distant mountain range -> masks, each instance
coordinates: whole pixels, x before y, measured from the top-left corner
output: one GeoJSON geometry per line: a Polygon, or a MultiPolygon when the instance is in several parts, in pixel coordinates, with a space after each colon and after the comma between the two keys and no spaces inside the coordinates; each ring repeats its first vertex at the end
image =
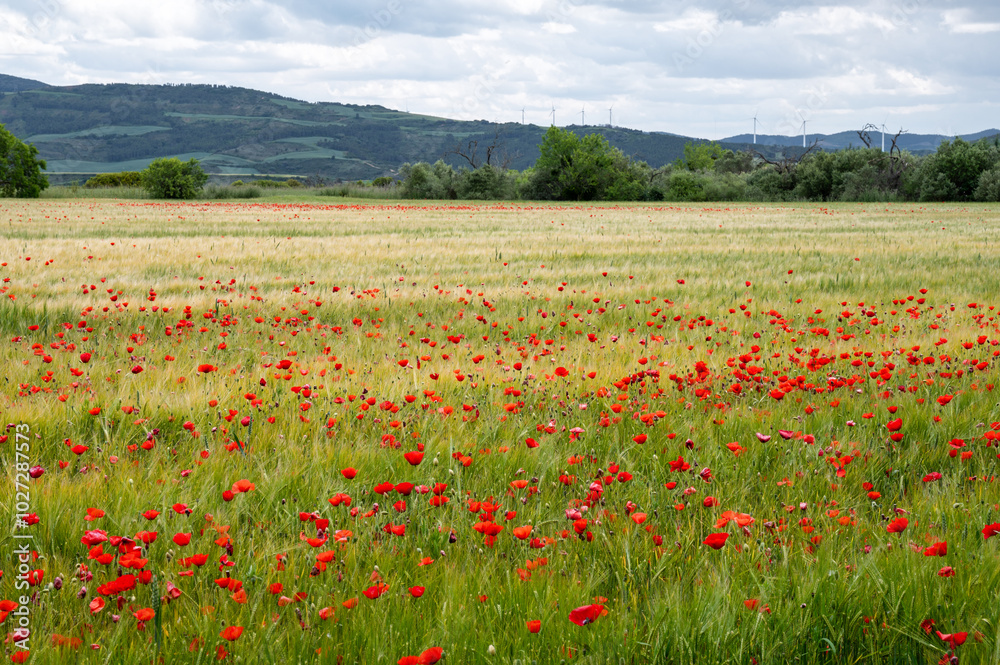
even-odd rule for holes
{"type": "MultiPolygon", "coordinates": [[[[865,147],[857,131],[846,131],[831,135],[817,134],[807,134],[806,139],[808,146],[818,139],[818,146],[824,150],[832,151],[851,148],[865,147]]],[[[942,141],[956,138],[951,136],[903,133],[897,141],[897,146],[914,154],[927,154],[935,151],[942,141]]],[[[802,146],[802,136],[786,136],[757,134],[756,141],[758,146],[802,146]]],[[[1000,134],[999,129],[989,129],[977,133],[959,136],[964,140],[971,142],[1000,134]]],[[[742,134],[722,139],[723,143],[753,143],[753,134],[742,134]]],[[[882,147],[882,134],[878,131],[870,132],[872,147],[882,147]]],[[[885,150],[890,149],[895,132],[885,132],[885,150]]]]}
{"type": "MultiPolygon", "coordinates": [[[[155,157],[198,158],[208,173],[233,177],[317,175],[327,179],[359,180],[394,174],[404,162],[444,160],[456,166],[469,164],[456,150],[469,153],[470,144],[477,144],[476,161],[483,159],[488,145],[497,142],[503,163],[519,171],[532,165],[538,157],[538,146],[548,128],[535,125],[465,121],[401,112],[380,106],[306,102],[252,89],[211,85],[143,85],[123,84],[56,86],[14,76],[0,75],[0,122],[16,136],[37,146],[53,182],[82,180],[94,173],[144,169],[155,157]]],[[[580,135],[598,132],[626,154],[658,168],[682,157],[685,143],[707,141],[661,132],[647,132],[611,126],[573,126],[566,128],[580,135]]],[[[801,137],[758,136],[756,149],[770,158],[802,154],[801,137]]],[[[905,135],[901,146],[914,152],[933,151],[944,137],[905,135]]],[[[820,137],[824,148],[833,149],[861,145],[855,132],[820,137]]],[[[739,150],[753,147],[751,135],[741,135],[719,142],[725,148],[739,150]]],[[[999,133],[994,129],[980,135],[999,133]]]]}

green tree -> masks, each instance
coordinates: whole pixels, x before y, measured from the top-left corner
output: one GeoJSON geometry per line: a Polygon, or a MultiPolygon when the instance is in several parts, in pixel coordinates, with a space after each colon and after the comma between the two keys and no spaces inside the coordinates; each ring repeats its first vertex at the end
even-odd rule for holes
{"type": "Polygon", "coordinates": [[[725,150],[715,162],[713,168],[716,173],[725,174],[739,174],[752,172],[754,168],[754,157],[752,153],[743,150],[739,151],[725,150]]]}
{"type": "Polygon", "coordinates": [[[458,198],[469,200],[497,200],[514,198],[515,186],[515,174],[511,171],[487,164],[472,170],[461,170],[457,179],[456,190],[458,198]]]}
{"type": "Polygon", "coordinates": [[[709,170],[713,170],[717,160],[723,157],[724,153],[722,148],[717,143],[697,143],[687,142],[684,147],[684,158],[676,161],[675,166],[693,171],[709,170]]]}
{"type": "Polygon", "coordinates": [[[986,139],[972,144],[957,137],[953,142],[945,141],[939,146],[935,153],[924,160],[915,180],[910,186],[915,190],[921,201],[939,201],[952,200],[967,201],[972,199],[979,185],[982,174],[996,165],[1000,156],[1000,146],[986,139]]]}
{"type": "Polygon", "coordinates": [[[990,170],[985,171],[981,174],[977,188],[974,195],[977,201],[994,202],[1000,202],[1000,164],[990,170]]]}
{"type": "Polygon", "coordinates": [[[46,168],[46,161],[37,158],[38,151],[35,146],[23,143],[0,124],[0,196],[24,198],[37,198],[49,184],[47,178],[40,172],[46,168]]]}
{"type": "Polygon", "coordinates": [[[547,200],[641,200],[647,197],[649,170],[645,164],[632,161],[619,150],[611,146],[603,135],[593,133],[580,137],[568,130],[550,127],[540,145],[540,155],[523,190],[528,198],[547,200]]]}
{"type": "Polygon", "coordinates": [[[176,158],[160,158],[153,161],[142,173],[142,185],[154,198],[175,199],[188,199],[195,198],[202,190],[208,179],[197,160],[193,159],[183,162],[176,158]]]}
{"type": "Polygon", "coordinates": [[[425,162],[419,162],[415,164],[404,164],[399,171],[402,179],[402,197],[410,199],[455,199],[457,195],[455,188],[456,177],[453,168],[442,160],[438,160],[433,166],[425,162]]]}

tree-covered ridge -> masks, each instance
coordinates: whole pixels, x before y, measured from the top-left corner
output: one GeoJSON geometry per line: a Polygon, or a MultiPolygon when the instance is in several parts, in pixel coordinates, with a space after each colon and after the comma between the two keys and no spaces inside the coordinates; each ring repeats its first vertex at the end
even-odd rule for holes
{"type": "Polygon", "coordinates": [[[3,74],[0,74],[0,93],[15,92],[40,88],[47,87],[47,84],[34,80],[3,74]]]}
{"type": "MultiPolygon", "coordinates": [[[[391,110],[384,107],[305,102],[245,88],[208,85],[150,85],[112,84],[41,88],[0,95],[0,122],[19,138],[35,144],[50,166],[50,173],[91,173],[141,170],[157,157],[198,158],[210,173],[313,175],[354,180],[395,174],[403,163],[444,161],[455,168],[465,161],[453,151],[472,142],[487,143],[500,135],[511,167],[520,170],[530,167],[540,155],[538,149],[547,128],[535,125],[452,120],[391,110]]],[[[687,137],[602,126],[571,127],[577,135],[600,134],[626,155],[658,167],[681,157],[687,137]]],[[[796,154],[797,148],[778,147],[766,149],[769,155],[796,154]]]]}

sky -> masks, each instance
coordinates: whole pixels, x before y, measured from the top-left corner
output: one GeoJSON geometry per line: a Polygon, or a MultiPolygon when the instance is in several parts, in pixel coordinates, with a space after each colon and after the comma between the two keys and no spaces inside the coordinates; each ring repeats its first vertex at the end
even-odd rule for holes
{"type": "Polygon", "coordinates": [[[994,0],[864,0],[839,2],[775,0],[293,0],[0,0],[0,72],[60,85],[88,83],[208,83],[250,87],[308,101],[372,104],[434,116],[544,125],[605,124],[714,139],[753,131],[786,135],[825,133],[856,130],[868,123],[913,133],[957,135],[1000,126],[1000,4],[994,0]]]}

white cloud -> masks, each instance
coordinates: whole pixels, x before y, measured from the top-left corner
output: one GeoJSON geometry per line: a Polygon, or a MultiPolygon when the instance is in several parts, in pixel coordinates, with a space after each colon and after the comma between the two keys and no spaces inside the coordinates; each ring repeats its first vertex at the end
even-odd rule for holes
{"type": "Polygon", "coordinates": [[[910,131],[934,131],[945,126],[971,132],[994,125],[1000,98],[993,63],[1000,59],[1000,46],[991,34],[1000,31],[1000,7],[992,0],[950,0],[946,12],[923,0],[684,0],[323,0],[177,0],[156,4],[122,0],[10,0],[0,7],[0,72],[61,84],[118,81],[150,83],[198,82],[240,85],[308,100],[379,104],[428,114],[519,121],[524,107],[527,121],[547,125],[554,104],[559,125],[579,122],[583,105],[589,122],[607,122],[607,109],[614,102],[615,124],[714,138],[744,131],[755,110],[766,131],[798,124],[807,113],[811,131],[837,131],[894,116],[906,117],[910,131]]]}
{"type": "Polygon", "coordinates": [[[944,22],[950,32],[957,34],[986,34],[1000,31],[1000,22],[988,22],[976,20],[972,17],[972,11],[959,9],[959,10],[944,11],[943,16],[944,22]]]}
{"type": "Polygon", "coordinates": [[[542,29],[546,32],[552,34],[571,34],[576,32],[576,28],[572,25],[567,23],[547,22],[542,25],[542,29]]]}

